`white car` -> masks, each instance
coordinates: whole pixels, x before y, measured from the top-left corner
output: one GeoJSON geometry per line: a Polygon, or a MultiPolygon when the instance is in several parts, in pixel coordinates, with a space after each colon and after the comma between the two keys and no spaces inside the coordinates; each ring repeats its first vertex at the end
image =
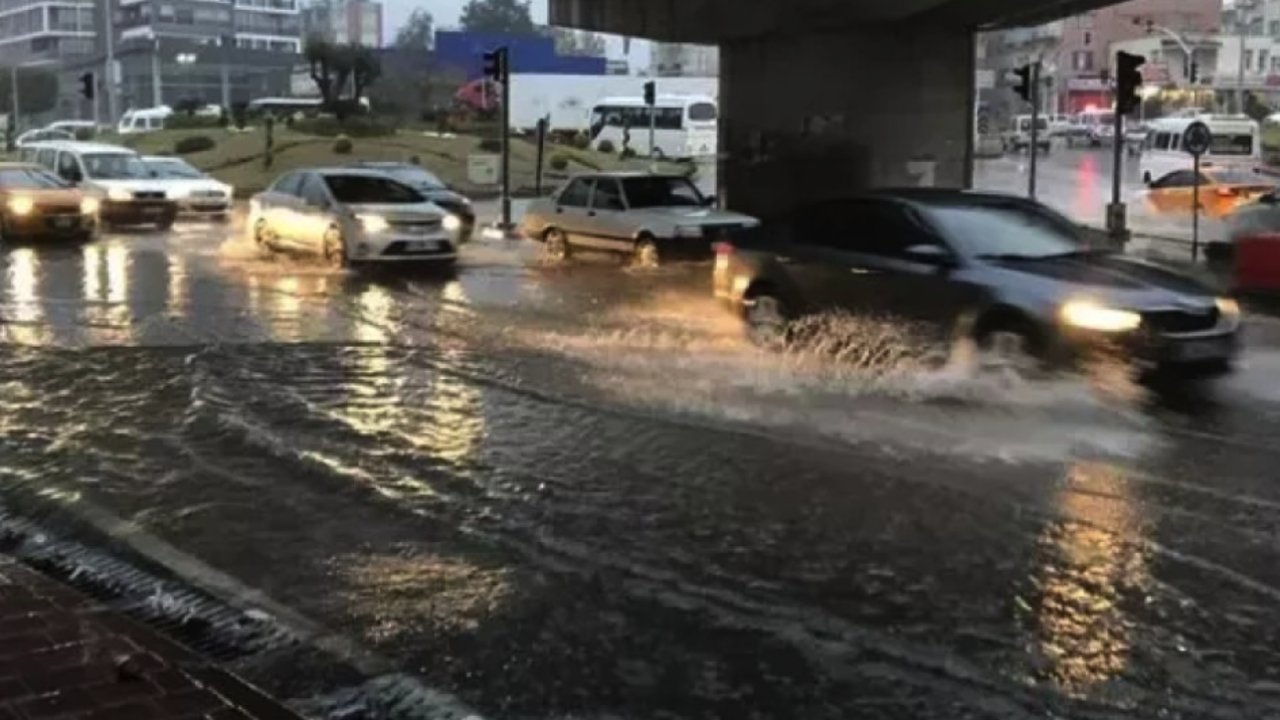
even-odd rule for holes
{"type": "Polygon", "coordinates": [[[157,181],[166,189],[168,197],[176,202],[179,214],[226,220],[231,207],[234,188],[207,175],[180,158],[163,156],[145,156],[141,159],[152,172],[157,181]]]}
{"type": "Polygon", "coordinates": [[[449,215],[414,189],[378,171],[349,168],[324,168],[289,172],[279,177],[268,189],[251,198],[248,227],[253,239],[262,252],[297,252],[320,256],[331,266],[342,267],[352,263],[388,263],[412,261],[451,263],[457,259],[453,238],[458,218],[449,215]]]}
{"type": "Polygon", "coordinates": [[[63,129],[41,128],[26,131],[20,134],[15,141],[15,146],[21,148],[30,146],[36,143],[55,141],[74,141],[76,138],[72,132],[63,129]]]}

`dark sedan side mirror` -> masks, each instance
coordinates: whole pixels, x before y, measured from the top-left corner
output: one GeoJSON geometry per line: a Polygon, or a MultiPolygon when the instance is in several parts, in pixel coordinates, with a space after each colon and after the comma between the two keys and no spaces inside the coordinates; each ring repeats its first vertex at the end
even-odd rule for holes
{"type": "Polygon", "coordinates": [[[704,206],[709,207],[716,207],[718,204],[718,197],[714,195],[704,196],[704,206]]]}
{"type": "Polygon", "coordinates": [[[906,256],[913,261],[935,265],[942,267],[948,267],[954,265],[954,257],[944,248],[936,244],[922,243],[907,247],[905,251],[906,256]]]}

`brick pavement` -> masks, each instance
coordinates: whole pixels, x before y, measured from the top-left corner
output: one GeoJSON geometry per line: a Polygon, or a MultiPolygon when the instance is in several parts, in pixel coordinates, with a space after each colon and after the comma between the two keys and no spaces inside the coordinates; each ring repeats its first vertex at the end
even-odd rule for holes
{"type": "Polygon", "coordinates": [[[0,555],[0,720],[301,720],[297,716],[252,687],[142,625],[103,608],[88,596],[0,555]]]}

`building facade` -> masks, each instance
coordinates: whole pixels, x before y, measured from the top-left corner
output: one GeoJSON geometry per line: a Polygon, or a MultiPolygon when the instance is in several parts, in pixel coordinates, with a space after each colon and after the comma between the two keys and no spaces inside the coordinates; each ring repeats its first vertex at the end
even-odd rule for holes
{"type": "Polygon", "coordinates": [[[10,0],[0,3],[0,65],[15,65],[60,62],[67,58],[91,55],[95,50],[95,0],[10,0]]]}
{"type": "Polygon", "coordinates": [[[650,75],[658,77],[719,77],[719,48],[715,46],[700,45],[681,43],[653,43],[652,48],[650,75]]]}
{"type": "Polygon", "coordinates": [[[353,43],[379,49],[383,44],[383,9],[381,3],[371,0],[316,0],[301,11],[304,36],[316,35],[337,43],[353,43]]]}

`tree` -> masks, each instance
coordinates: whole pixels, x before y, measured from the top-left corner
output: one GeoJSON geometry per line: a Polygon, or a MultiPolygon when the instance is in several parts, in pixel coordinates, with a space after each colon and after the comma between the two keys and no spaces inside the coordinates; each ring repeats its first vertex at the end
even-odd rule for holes
{"type": "Polygon", "coordinates": [[[304,56],[309,66],[309,73],[311,78],[315,83],[323,105],[328,106],[335,101],[334,72],[334,45],[322,36],[315,34],[307,36],[304,46],[304,56]]]}
{"type": "Polygon", "coordinates": [[[368,88],[378,80],[382,73],[381,61],[370,47],[354,45],[350,47],[351,58],[350,63],[352,86],[351,100],[357,103],[365,94],[368,88]]]}
{"type": "MultiPolygon", "coordinates": [[[[57,75],[46,70],[33,68],[22,68],[17,71],[19,96],[19,113],[24,116],[46,112],[53,109],[57,104],[59,88],[57,75]]],[[[0,73],[0,112],[9,112],[12,95],[11,85],[12,71],[5,67],[0,73]]]]}
{"type": "Polygon", "coordinates": [[[513,34],[533,34],[535,29],[527,0],[469,0],[461,15],[461,24],[464,29],[471,32],[483,32],[513,34]]]}
{"type": "Polygon", "coordinates": [[[546,29],[547,33],[555,42],[556,53],[563,56],[576,56],[599,57],[604,56],[606,52],[606,44],[604,38],[596,33],[588,32],[580,32],[572,29],[552,26],[546,29]]]}
{"type": "Polygon", "coordinates": [[[431,49],[433,45],[434,33],[433,16],[425,10],[418,8],[413,10],[406,22],[397,32],[395,40],[395,47],[402,49],[431,49]]]}

